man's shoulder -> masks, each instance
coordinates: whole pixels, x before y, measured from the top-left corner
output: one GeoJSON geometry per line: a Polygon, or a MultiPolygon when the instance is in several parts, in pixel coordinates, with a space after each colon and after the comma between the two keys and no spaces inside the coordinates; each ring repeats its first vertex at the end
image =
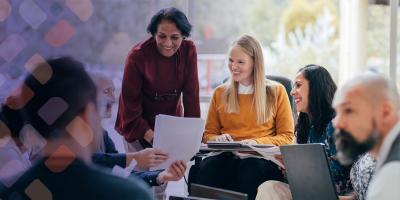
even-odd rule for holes
{"type": "Polygon", "coordinates": [[[392,161],[385,164],[376,172],[376,177],[377,181],[379,181],[397,179],[398,186],[400,187],[400,160],[395,160],[397,161],[392,161]]]}
{"type": "Polygon", "coordinates": [[[377,171],[375,176],[372,181],[370,186],[368,188],[367,195],[367,199],[397,199],[400,195],[400,190],[397,188],[400,188],[400,161],[393,161],[384,165],[377,171]]]}
{"type": "Polygon", "coordinates": [[[400,161],[400,134],[399,134],[394,141],[391,146],[387,157],[384,163],[389,163],[393,161],[400,161]]]}

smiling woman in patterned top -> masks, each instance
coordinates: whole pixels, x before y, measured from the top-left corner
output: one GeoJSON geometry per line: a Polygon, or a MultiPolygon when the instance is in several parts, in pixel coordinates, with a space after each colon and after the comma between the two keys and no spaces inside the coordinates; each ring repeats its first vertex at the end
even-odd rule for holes
{"type": "MultiPolygon", "coordinates": [[[[295,78],[291,94],[294,99],[297,112],[299,112],[299,116],[295,130],[297,138],[297,143],[301,144],[310,143],[321,143],[325,145],[326,152],[329,159],[329,164],[332,177],[339,195],[343,195],[348,194],[352,190],[349,177],[350,168],[340,165],[336,159],[336,150],[334,134],[334,129],[331,122],[335,115],[334,111],[331,104],[337,87],[328,71],[323,67],[316,65],[307,65],[299,70],[295,78]]],[[[258,194],[257,199],[290,199],[292,198],[287,184],[279,182],[264,182],[258,189],[258,194]]]]}
{"type": "Polygon", "coordinates": [[[325,144],[326,150],[329,160],[330,169],[335,183],[338,194],[345,194],[351,191],[351,188],[349,178],[349,169],[342,167],[336,159],[335,161],[336,149],[334,138],[334,129],[331,121],[335,114],[331,105],[336,88],[336,86],[329,73],[325,68],[315,65],[309,65],[300,69],[295,79],[293,89],[291,93],[295,100],[296,110],[300,113],[297,125],[296,124],[297,143],[321,143],[325,144]]]}

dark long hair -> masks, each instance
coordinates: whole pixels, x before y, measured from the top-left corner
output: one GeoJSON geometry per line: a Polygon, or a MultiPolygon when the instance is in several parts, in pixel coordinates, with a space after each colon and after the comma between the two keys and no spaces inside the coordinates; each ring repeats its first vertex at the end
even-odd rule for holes
{"type": "Polygon", "coordinates": [[[312,125],[314,134],[322,134],[325,130],[328,124],[332,119],[334,117],[335,113],[331,105],[337,87],[328,71],[324,67],[312,64],[301,68],[298,72],[303,74],[304,78],[309,81],[308,109],[308,112],[306,113],[301,112],[298,119],[295,130],[297,135],[297,143],[307,143],[309,130],[312,125]]]}

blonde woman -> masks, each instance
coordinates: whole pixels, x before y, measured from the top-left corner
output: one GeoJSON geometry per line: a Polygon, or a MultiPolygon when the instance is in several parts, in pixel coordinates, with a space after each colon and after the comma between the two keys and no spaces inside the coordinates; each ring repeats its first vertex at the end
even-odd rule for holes
{"type": "MultiPolygon", "coordinates": [[[[281,84],[265,79],[264,63],[261,46],[256,39],[247,35],[242,36],[233,43],[229,51],[229,62],[228,66],[231,73],[230,80],[226,83],[217,87],[211,100],[204,134],[203,138],[203,142],[212,141],[238,141],[248,144],[264,144],[283,145],[292,143],[294,138],[294,128],[292,115],[288,96],[284,88],[281,84]]],[[[224,153],[206,158],[201,164],[197,179],[198,183],[210,186],[232,190],[249,194],[249,199],[255,199],[257,187],[266,180],[282,180],[282,174],[275,164],[267,160],[255,158],[246,158],[242,159],[233,153],[229,152],[224,153]]]]}

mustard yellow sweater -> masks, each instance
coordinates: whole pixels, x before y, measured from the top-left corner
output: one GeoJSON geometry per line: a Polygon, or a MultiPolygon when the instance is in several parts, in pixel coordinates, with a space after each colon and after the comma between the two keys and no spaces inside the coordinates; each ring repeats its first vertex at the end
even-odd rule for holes
{"type": "Polygon", "coordinates": [[[294,137],[294,126],[291,109],[288,97],[284,87],[280,83],[273,82],[273,84],[268,84],[268,87],[272,87],[276,89],[276,101],[270,103],[274,103],[272,116],[265,124],[257,124],[257,119],[255,110],[252,109],[252,100],[253,94],[239,94],[240,113],[227,113],[222,99],[222,95],[225,89],[226,85],[221,85],[216,88],[212,97],[210,104],[203,138],[203,142],[214,141],[218,135],[225,133],[230,134],[235,141],[240,141],[246,139],[251,139],[255,140],[260,144],[284,145],[293,143],[294,137]]]}

